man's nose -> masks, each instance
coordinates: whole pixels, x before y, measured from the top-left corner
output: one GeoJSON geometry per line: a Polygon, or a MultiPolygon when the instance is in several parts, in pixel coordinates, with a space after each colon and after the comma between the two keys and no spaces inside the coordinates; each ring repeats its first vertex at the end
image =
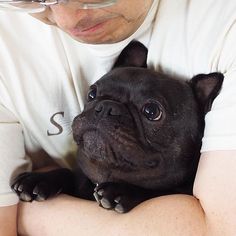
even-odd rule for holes
{"type": "Polygon", "coordinates": [[[66,4],[59,4],[51,7],[52,16],[54,20],[60,28],[65,29],[65,30],[74,28],[81,20],[88,17],[88,14],[91,14],[90,10],[85,10],[76,8],[76,6],[73,6],[73,3],[68,3],[66,4]]]}

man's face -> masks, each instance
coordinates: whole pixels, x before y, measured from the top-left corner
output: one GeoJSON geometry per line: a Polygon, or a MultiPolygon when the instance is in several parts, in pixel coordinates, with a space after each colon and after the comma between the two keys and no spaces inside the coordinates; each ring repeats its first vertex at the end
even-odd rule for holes
{"type": "Polygon", "coordinates": [[[118,42],[128,37],[137,30],[144,20],[152,4],[153,0],[120,0],[114,5],[109,7],[97,9],[78,9],[75,1],[67,4],[60,4],[49,7],[42,13],[31,14],[32,16],[48,24],[51,24],[57,26],[76,40],[80,42],[94,44],[111,43],[118,42]]]}

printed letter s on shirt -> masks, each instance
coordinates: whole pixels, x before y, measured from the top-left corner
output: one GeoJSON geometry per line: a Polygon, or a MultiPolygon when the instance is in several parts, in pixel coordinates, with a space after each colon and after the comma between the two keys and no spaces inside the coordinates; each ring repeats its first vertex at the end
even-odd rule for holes
{"type": "Polygon", "coordinates": [[[58,130],[59,131],[55,133],[51,133],[48,129],[47,131],[47,135],[49,136],[58,135],[62,133],[63,132],[63,128],[60,124],[55,121],[55,117],[59,115],[62,115],[60,116],[64,117],[64,112],[58,112],[54,114],[53,114],[51,118],[50,117],[50,121],[58,130]]]}

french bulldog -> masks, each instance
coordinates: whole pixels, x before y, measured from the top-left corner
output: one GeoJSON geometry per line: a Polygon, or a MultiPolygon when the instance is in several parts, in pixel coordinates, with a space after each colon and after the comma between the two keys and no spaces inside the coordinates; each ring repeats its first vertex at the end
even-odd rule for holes
{"type": "Polygon", "coordinates": [[[77,165],[73,171],[64,168],[42,173],[26,172],[16,177],[10,186],[17,193],[22,201],[41,201],[60,193],[64,193],[91,200],[95,199],[101,207],[121,213],[127,212],[143,201],[158,196],[181,193],[186,194],[192,194],[192,189],[200,155],[201,142],[204,130],[204,116],[211,108],[212,103],[220,91],[223,81],[222,73],[200,74],[187,81],[182,79],[160,73],[147,68],[147,48],[137,41],[132,41],[121,53],[111,71],[105,75],[89,88],[84,111],[75,118],[72,125],[73,137],[78,146],[77,165]]]}

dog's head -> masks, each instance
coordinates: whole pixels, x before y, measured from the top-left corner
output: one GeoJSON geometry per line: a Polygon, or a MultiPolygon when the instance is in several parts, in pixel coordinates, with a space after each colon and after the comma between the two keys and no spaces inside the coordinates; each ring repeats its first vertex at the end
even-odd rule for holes
{"type": "Polygon", "coordinates": [[[132,42],[122,52],[115,64],[113,69],[90,87],[84,111],[75,118],[72,126],[74,138],[78,145],[78,163],[86,175],[95,183],[108,182],[124,182],[134,184],[146,188],[161,188],[177,186],[182,184],[186,181],[192,181],[195,175],[204,127],[204,115],[210,108],[221,87],[223,79],[222,74],[216,73],[205,75],[198,75],[188,82],[165,75],[146,68],[147,50],[143,45],[137,42],[132,42]]]}

